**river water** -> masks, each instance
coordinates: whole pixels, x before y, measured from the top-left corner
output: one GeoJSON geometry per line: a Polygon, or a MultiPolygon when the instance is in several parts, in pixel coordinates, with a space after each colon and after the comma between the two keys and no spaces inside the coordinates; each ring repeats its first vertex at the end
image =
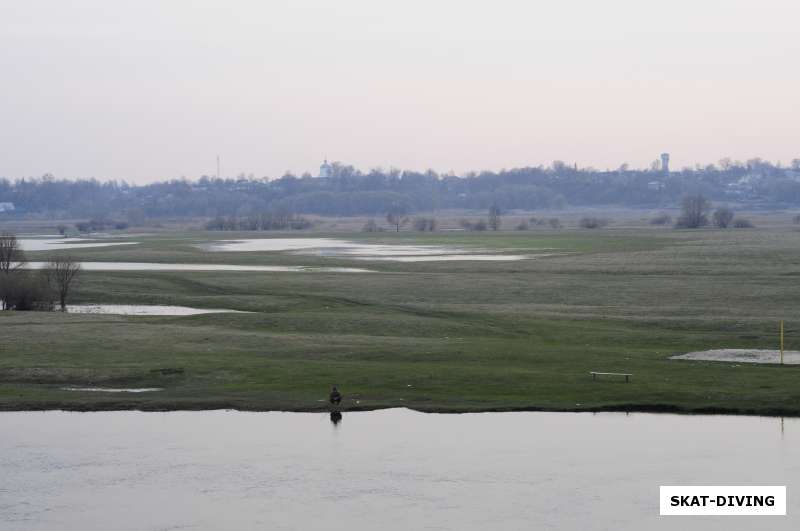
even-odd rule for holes
{"type": "Polygon", "coordinates": [[[796,529],[800,510],[794,488],[800,481],[800,419],[729,416],[692,416],[610,413],[495,413],[454,415],[428,414],[398,409],[344,414],[336,425],[326,413],[250,413],[227,411],[153,413],[131,412],[73,413],[53,411],[0,413],[0,530],[239,530],[260,529],[339,530],[535,530],[546,529],[681,530],[796,529]],[[787,517],[658,517],[658,485],[727,485],[788,485],[787,517]]]}

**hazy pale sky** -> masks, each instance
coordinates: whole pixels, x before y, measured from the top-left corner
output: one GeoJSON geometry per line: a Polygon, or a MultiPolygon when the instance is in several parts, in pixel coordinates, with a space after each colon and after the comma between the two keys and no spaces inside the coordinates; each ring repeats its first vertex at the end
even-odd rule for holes
{"type": "Polygon", "coordinates": [[[800,1],[796,0],[395,0],[0,0],[0,177],[40,176],[116,178],[140,182],[215,173],[215,157],[221,155],[223,177],[243,173],[275,177],[286,171],[315,173],[324,156],[366,169],[374,166],[453,172],[544,164],[556,159],[604,169],[627,163],[644,168],[664,150],[672,153],[673,167],[715,161],[725,156],[788,161],[800,155],[800,1]]]}

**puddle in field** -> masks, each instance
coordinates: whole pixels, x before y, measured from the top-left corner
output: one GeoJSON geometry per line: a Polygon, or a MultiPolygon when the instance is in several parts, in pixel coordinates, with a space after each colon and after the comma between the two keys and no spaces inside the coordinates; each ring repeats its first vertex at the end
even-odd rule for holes
{"type": "Polygon", "coordinates": [[[546,254],[530,255],[497,255],[475,254],[442,255],[422,256],[378,256],[372,257],[358,256],[353,258],[360,260],[389,261],[406,262],[424,262],[447,261],[513,261],[538,258],[554,255],[551,253],[546,254]]]}
{"type": "Polygon", "coordinates": [[[134,245],[140,242],[111,242],[107,241],[103,242],[92,239],[80,238],[19,238],[18,241],[22,250],[31,252],[42,251],[77,249],[123,245],[134,245]]]}
{"type": "Polygon", "coordinates": [[[118,393],[135,393],[154,392],[163,390],[163,388],[111,388],[89,387],[63,387],[62,390],[80,392],[95,392],[118,393]]]}
{"type": "MultiPolygon", "coordinates": [[[[243,265],[217,264],[182,264],[160,263],[118,262],[81,262],[82,269],[86,271],[239,271],[262,272],[306,272],[329,273],[370,273],[374,271],[367,269],[343,267],[279,266],[243,265]]],[[[46,262],[29,262],[27,266],[38,270],[46,266],[46,262]]]]}
{"type": "Polygon", "coordinates": [[[511,261],[527,259],[533,256],[475,253],[461,248],[437,246],[368,244],[328,238],[261,238],[263,239],[226,240],[200,246],[205,250],[215,252],[268,252],[287,251],[299,254],[309,254],[321,256],[352,258],[362,260],[374,260],[412,262],[435,261],[511,261]]]}
{"type": "MultiPolygon", "coordinates": [[[[713,349],[711,350],[701,351],[672,356],[670,359],[677,360],[714,361],[749,363],[757,363],[776,364],[781,363],[781,355],[779,350],[759,349],[713,349]]],[[[783,358],[783,363],[788,364],[800,364],[800,351],[793,351],[785,350],[783,358]]]]}
{"type": "Polygon", "coordinates": [[[85,304],[81,305],[68,305],[66,310],[70,313],[83,314],[103,314],[126,315],[149,316],[182,316],[215,313],[248,313],[235,310],[227,309],[206,309],[178,306],[156,305],[127,305],[105,304],[85,304]]]}

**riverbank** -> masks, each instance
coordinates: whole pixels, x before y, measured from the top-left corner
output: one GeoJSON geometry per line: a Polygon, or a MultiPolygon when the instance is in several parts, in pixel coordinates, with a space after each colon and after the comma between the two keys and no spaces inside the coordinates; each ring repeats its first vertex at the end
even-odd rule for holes
{"type": "Polygon", "coordinates": [[[141,237],[138,245],[76,250],[81,261],[172,263],[199,263],[365,267],[375,272],[346,274],[240,271],[84,271],[75,290],[73,304],[159,305],[232,310],[239,312],[195,315],[131,315],[0,312],[0,410],[195,410],[225,408],[245,410],[324,411],[329,387],[337,384],[350,400],[345,410],[403,407],[434,412],[509,411],[649,411],[800,416],[800,366],[669,359],[683,353],[723,348],[775,348],[778,320],[786,320],[786,349],[798,343],[794,314],[800,286],[790,280],[800,273],[800,232],[792,230],[738,232],[645,230],[551,233],[352,235],[379,244],[448,245],[526,254],[542,248],[558,248],[561,254],[537,260],[497,262],[369,262],[277,252],[205,252],[197,246],[216,237],[205,232],[141,237]],[[64,390],[66,388],[163,389],[131,395],[64,390]],[[612,378],[591,379],[590,371],[632,373],[631,383],[612,378]]]}
{"type": "MultiPolygon", "coordinates": [[[[794,418],[800,417],[800,409],[764,409],[701,407],[688,408],[668,404],[622,405],[581,408],[562,408],[516,407],[474,408],[456,409],[444,407],[431,406],[422,408],[392,405],[359,406],[335,409],[342,413],[351,413],[379,411],[401,407],[416,412],[426,414],[443,414],[454,415],[463,414],[540,412],[545,413],[636,413],[659,414],[744,416],[794,418]]],[[[19,403],[12,406],[0,405],[0,412],[33,412],[56,411],[82,413],[123,411],[156,412],[164,413],[168,412],[233,411],[257,413],[326,413],[334,410],[327,407],[294,408],[274,407],[267,405],[250,405],[235,403],[215,403],[211,402],[195,403],[153,403],[145,405],[122,402],[105,402],[101,404],[82,405],[59,403],[41,403],[31,404],[19,403]]]]}

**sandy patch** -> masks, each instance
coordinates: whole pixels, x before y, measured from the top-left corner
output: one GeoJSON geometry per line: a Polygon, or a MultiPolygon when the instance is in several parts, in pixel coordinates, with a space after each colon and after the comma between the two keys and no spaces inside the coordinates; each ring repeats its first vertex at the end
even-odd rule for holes
{"type": "MultiPolygon", "coordinates": [[[[712,350],[694,352],[673,356],[669,359],[686,360],[720,361],[729,362],[754,363],[780,363],[780,350],[754,349],[714,349],[712,350]]],[[[784,364],[800,364],[800,351],[790,351],[786,350],[784,353],[784,364]]]]}

